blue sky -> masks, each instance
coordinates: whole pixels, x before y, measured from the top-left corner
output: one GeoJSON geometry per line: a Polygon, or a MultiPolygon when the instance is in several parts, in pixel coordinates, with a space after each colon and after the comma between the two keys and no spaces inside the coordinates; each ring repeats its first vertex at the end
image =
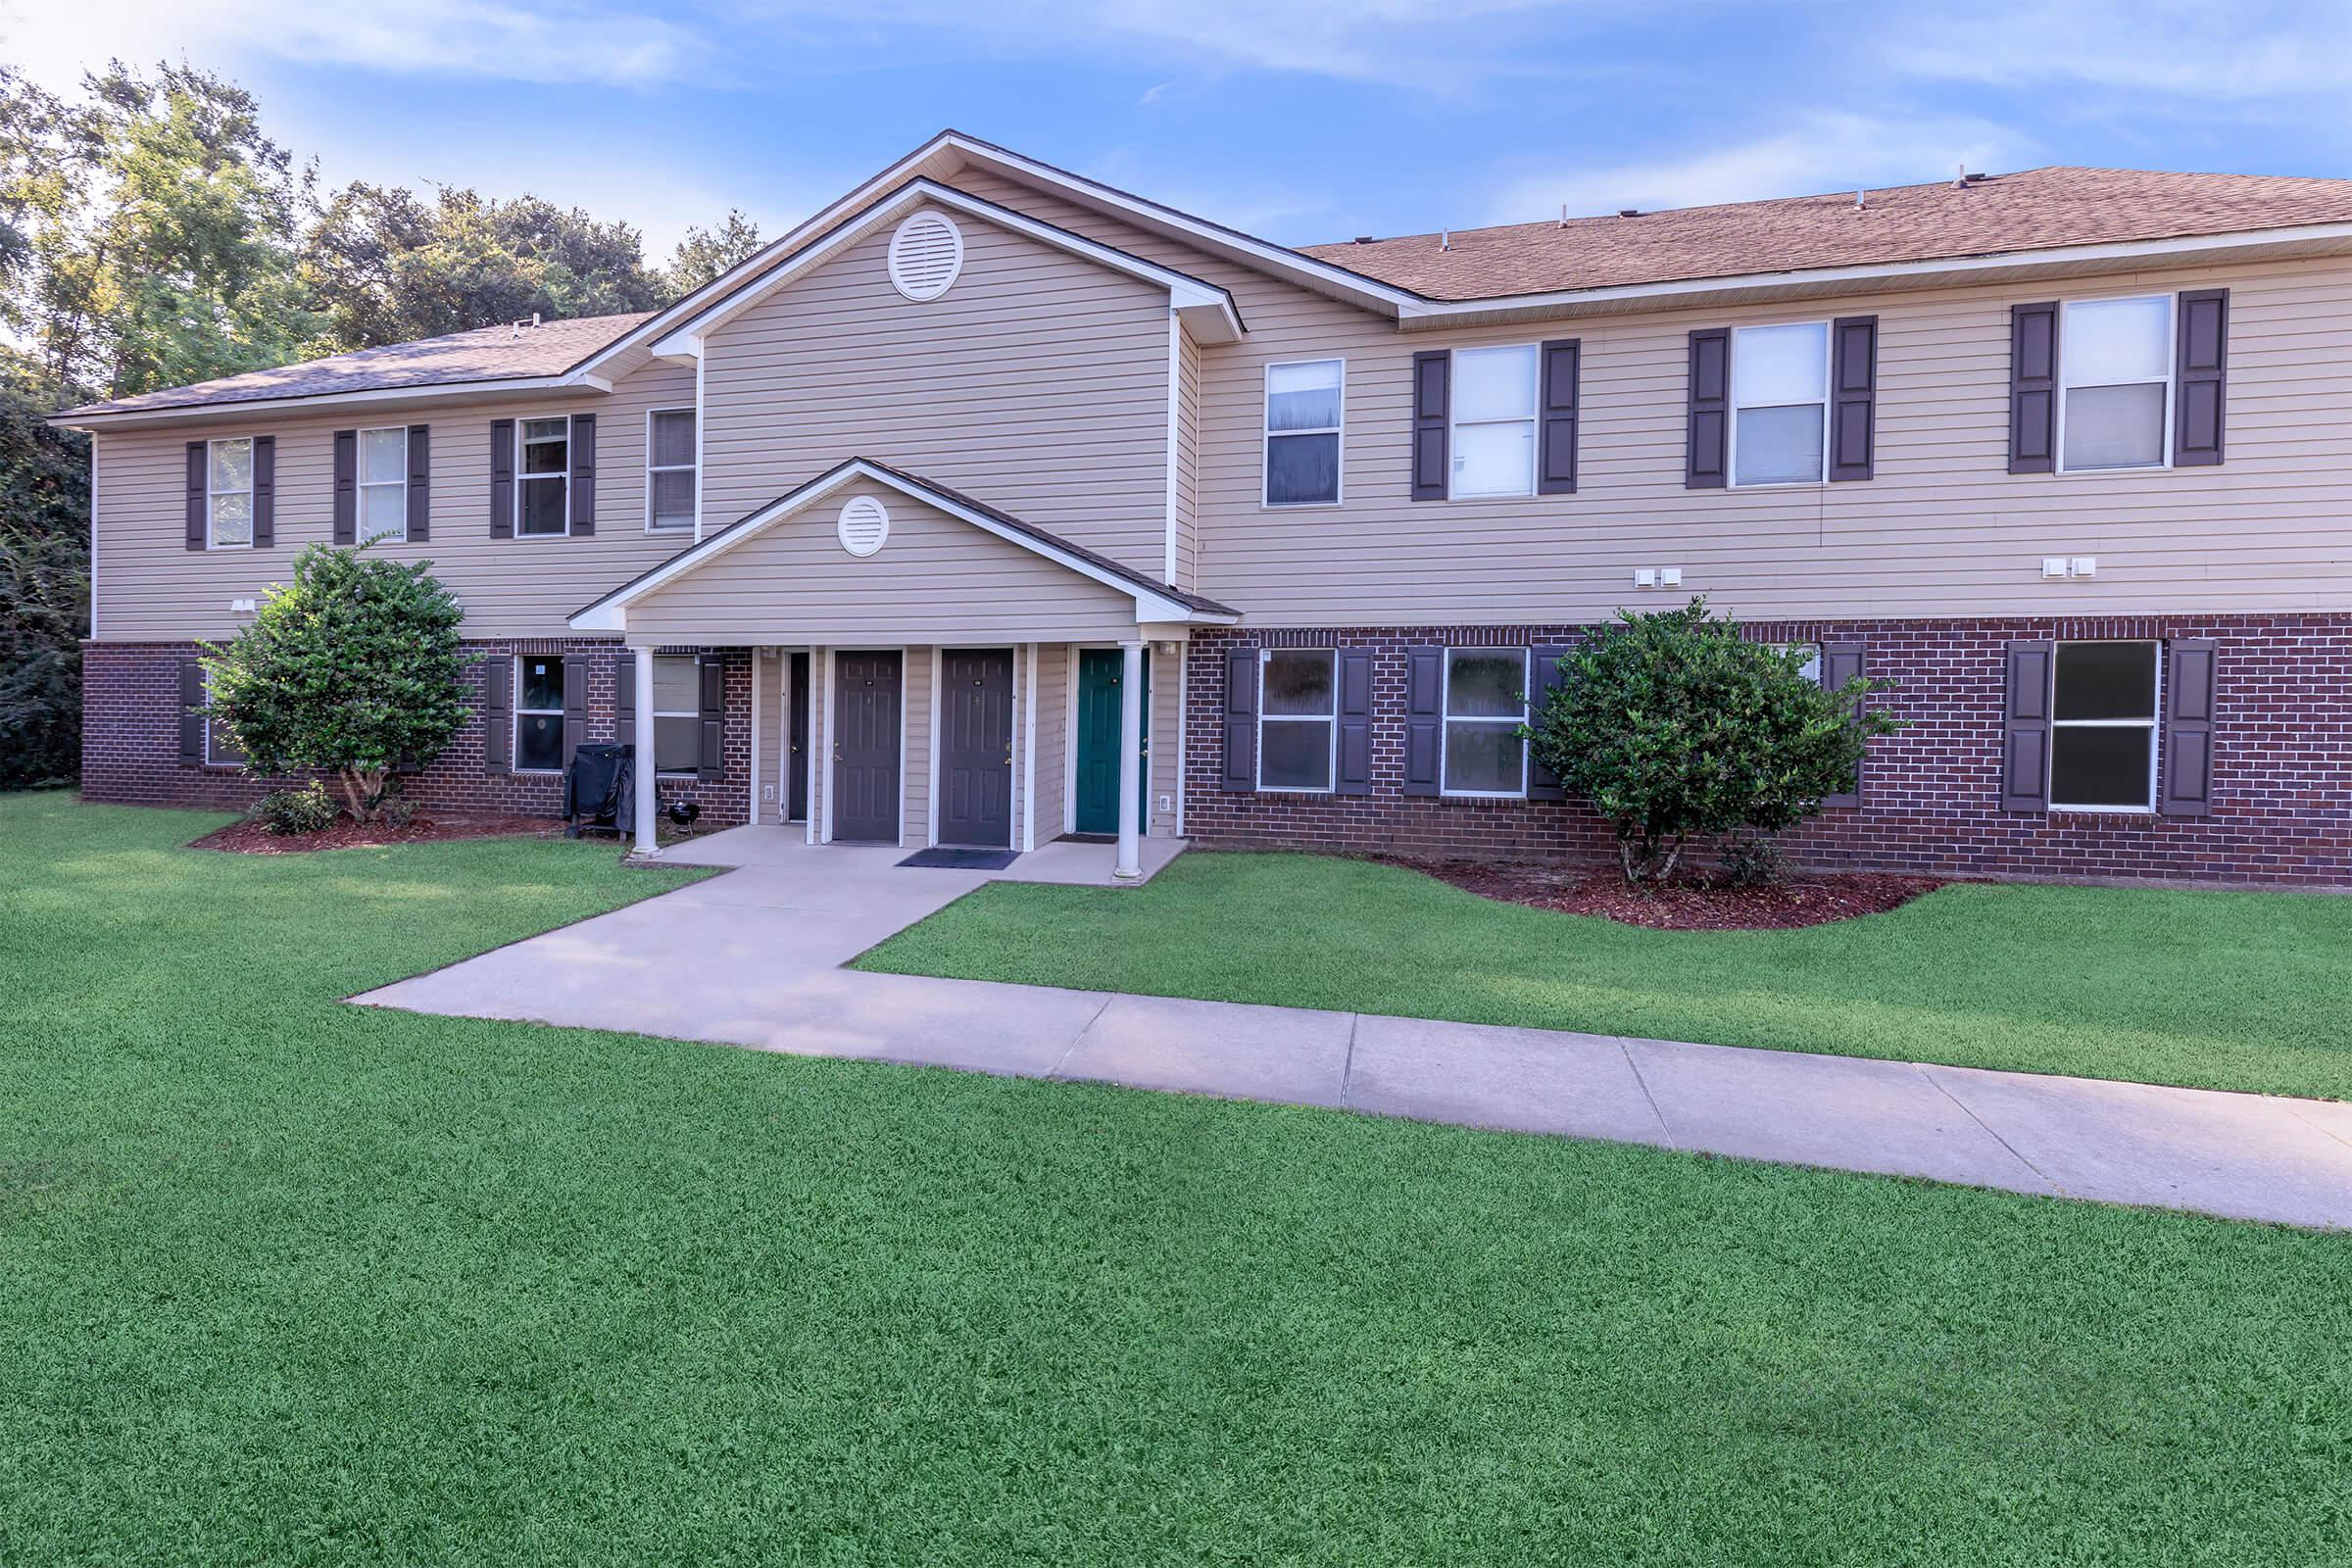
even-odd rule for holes
{"type": "Polygon", "coordinates": [[[184,56],[254,88],[279,140],[318,158],[323,178],[460,183],[506,196],[527,190],[639,224],[658,258],[686,226],[741,206],[772,235],[947,124],[1289,244],[1608,211],[1892,184],[2050,163],[2352,175],[2352,5],[2106,0],[1731,4],[1694,0],[1110,0],[1080,6],[1030,0],[762,0],[657,5],[630,0],[412,0],[386,7],[287,0],[0,0],[0,56],[58,86],[103,54],[184,56]]]}

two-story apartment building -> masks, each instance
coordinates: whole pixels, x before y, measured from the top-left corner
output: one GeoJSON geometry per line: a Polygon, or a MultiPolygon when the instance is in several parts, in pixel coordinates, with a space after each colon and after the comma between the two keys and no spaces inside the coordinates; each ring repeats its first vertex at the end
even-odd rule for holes
{"type": "Polygon", "coordinates": [[[810,840],[1028,846],[1068,833],[1181,835],[1206,842],[1486,857],[1601,853],[1601,826],[1530,762],[1513,731],[1559,651],[1613,612],[1703,595],[1770,640],[1817,646],[1824,673],[1885,675],[1905,721],[1794,847],[1811,861],[1986,874],[2352,882],[2352,181],[2053,168],[1878,191],[1285,249],[952,131],[936,138],[713,283],[652,316],[502,325],[78,409],[59,417],[95,435],[94,628],[87,656],[85,793],[95,800],[236,802],[258,790],[205,720],[197,640],[230,637],[303,544],[341,539],[433,564],[466,604],[481,695],[462,742],[407,785],[428,805],[555,811],[570,747],[632,738],[708,819],[803,822],[810,840]]]}

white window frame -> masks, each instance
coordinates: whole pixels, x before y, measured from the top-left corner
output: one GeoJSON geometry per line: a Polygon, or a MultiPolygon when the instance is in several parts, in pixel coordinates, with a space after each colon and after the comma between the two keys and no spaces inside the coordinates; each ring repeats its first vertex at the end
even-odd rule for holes
{"type": "Polygon", "coordinates": [[[1336,792],[1338,717],[1340,700],[1337,647],[1327,648],[1268,648],[1260,650],[1255,757],[1256,786],[1259,793],[1306,794],[1332,794],[1336,792]],[[1323,724],[1328,727],[1327,783],[1322,787],[1292,785],[1268,785],[1263,778],[1264,736],[1266,724],[1323,724]],[[1330,662],[1332,705],[1329,715],[1267,715],[1264,679],[1275,655],[1320,655],[1330,662]]]}
{"type": "Polygon", "coordinates": [[[363,428],[357,432],[355,458],[356,514],[355,535],[361,543],[370,542],[365,531],[365,520],[368,515],[367,493],[371,489],[395,488],[395,481],[368,481],[365,479],[368,440],[370,435],[389,431],[396,432],[401,438],[401,466],[397,487],[401,494],[400,525],[397,531],[372,536],[375,542],[408,542],[407,501],[410,466],[409,428],[405,425],[363,428]]]}
{"type": "MultiPolygon", "coordinates": [[[[2173,294],[2134,292],[2060,300],[2057,324],[2056,408],[2053,423],[2052,466],[2054,473],[2103,475],[2163,471],[2173,468],[2178,370],[2179,301],[2173,294]],[[2165,389],[2160,434],[2161,460],[2155,464],[2121,466],[2069,467],[2066,463],[2066,422],[2069,395],[2078,385],[2070,379],[2068,354],[2068,318],[2077,306],[2128,301],[2153,301],[2162,305],[2165,327],[2162,383],[2165,389]]],[[[2149,380],[2123,382],[2082,383],[2086,386],[2148,385],[2149,380]]]]}
{"type": "Polygon", "coordinates": [[[695,532],[699,525],[699,462],[701,435],[699,408],[692,406],[674,406],[647,410],[645,433],[645,531],[649,533],[681,534],[695,532]],[[695,475],[695,514],[685,525],[658,526],[654,509],[655,473],[680,471],[695,475]],[[680,465],[658,465],[654,463],[656,421],[659,416],[681,414],[694,415],[696,421],[694,452],[696,460],[680,465]]]}
{"type": "Polygon", "coordinates": [[[1322,356],[1314,358],[1267,363],[1261,378],[1261,507],[1268,510],[1304,510],[1342,506],[1345,499],[1345,435],[1347,412],[1347,358],[1337,356],[1322,356]],[[1330,501],[1273,502],[1270,497],[1271,462],[1271,443],[1277,434],[1286,437],[1329,434],[1335,437],[1335,494],[1330,501]],[[1275,368],[1336,364],[1339,370],[1338,422],[1332,426],[1275,431],[1271,424],[1271,374],[1275,368]]]}
{"type": "MultiPolygon", "coordinates": [[[[572,530],[570,499],[573,468],[572,458],[572,416],[566,413],[516,417],[514,436],[512,537],[516,540],[557,539],[570,537],[572,530]],[[566,461],[561,475],[564,488],[563,515],[564,527],[561,532],[526,533],[523,526],[526,490],[525,455],[529,442],[526,435],[529,424],[553,419],[563,419],[564,430],[563,440],[566,450],[566,461]]],[[[553,473],[534,476],[539,483],[558,477],[553,473]]]]}
{"type": "Polygon", "coordinates": [[[1532,649],[1467,644],[1444,649],[1442,673],[1441,719],[1439,738],[1440,793],[1444,798],[1522,800],[1528,796],[1529,765],[1528,747],[1522,742],[1519,787],[1510,791],[1487,791],[1454,789],[1447,780],[1449,730],[1455,722],[1483,725],[1525,725],[1528,721],[1528,699],[1530,691],[1532,649]],[[1451,664],[1455,654],[1517,655],[1521,663],[1521,706],[1517,718],[1505,718],[1490,715],[1454,715],[1450,709],[1451,664]]]}
{"type": "Polygon", "coordinates": [[[540,657],[554,659],[560,670],[566,670],[569,655],[528,656],[516,654],[511,659],[512,693],[510,722],[510,756],[513,772],[537,776],[561,776],[564,770],[561,762],[553,769],[522,766],[520,755],[520,721],[524,716],[554,714],[562,722],[566,710],[561,706],[564,678],[560,675],[558,683],[559,706],[555,709],[525,709],[522,705],[522,663],[527,658],[540,657]]]}
{"type": "Polygon", "coordinates": [[[2047,698],[2050,733],[2044,787],[2047,812],[2097,813],[2155,815],[2157,772],[2162,741],[2161,727],[2164,709],[2164,684],[2167,643],[2162,639],[2132,638],[2077,639],[2055,642],[2052,646],[2050,688],[2047,698]],[[2146,804],[2141,806],[2069,804],[2057,801],[2054,786],[2057,732],[2061,729],[2114,728],[2144,728],[2149,734],[2146,804]],[[2121,643],[2151,648],[2154,665],[2149,718],[2059,719],[2056,712],[2057,684],[2062,651],[2068,647],[2104,643],[2121,643]]]}
{"type": "MultiPolygon", "coordinates": [[[[1797,488],[1828,483],[1832,379],[1832,364],[1835,354],[1834,329],[1827,318],[1779,321],[1755,322],[1731,328],[1729,362],[1726,367],[1726,399],[1730,416],[1726,462],[1726,483],[1730,488],[1761,490],[1797,488]],[[1785,326],[1819,326],[1822,332],[1823,348],[1819,405],[1822,418],[1821,466],[1817,476],[1804,479],[1740,482],[1739,478],[1739,443],[1741,407],[1738,398],[1737,368],[1742,333],[1785,326]]],[[[1803,406],[1785,404],[1757,404],[1758,409],[1803,406]]]]}
{"type": "Polygon", "coordinates": [[[662,710],[656,706],[653,710],[656,732],[656,776],[676,778],[699,775],[699,761],[684,768],[661,768],[659,758],[659,737],[660,721],[663,718],[689,717],[697,722],[697,757],[700,751],[701,690],[701,657],[694,655],[656,655],[654,691],[644,694],[644,700],[650,704],[655,702],[654,693],[660,690],[659,669],[663,662],[684,662],[695,669],[695,706],[685,710],[662,710]]]}
{"type": "Polygon", "coordinates": [[[214,438],[206,442],[206,550],[248,550],[256,548],[254,534],[258,519],[254,514],[255,483],[253,436],[214,438]],[[217,510],[214,504],[218,497],[243,495],[248,499],[248,537],[245,541],[223,543],[217,537],[217,510]],[[248,482],[243,489],[221,489],[217,486],[215,453],[220,446],[242,442],[248,449],[248,482]]]}
{"type": "Polygon", "coordinates": [[[234,760],[224,760],[216,757],[214,752],[216,719],[213,715],[214,697],[209,674],[205,679],[204,737],[204,765],[208,768],[223,768],[244,769],[247,760],[241,757],[234,760]]]}
{"type": "Polygon", "coordinates": [[[1447,364],[1446,482],[1447,499],[1480,502],[1530,500],[1536,496],[1542,433],[1544,369],[1542,346],[1537,342],[1480,345],[1450,350],[1447,364]],[[1530,413],[1525,418],[1465,420],[1456,417],[1457,371],[1462,355],[1493,351],[1522,351],[1531,355],[1530,413]],[[1454,487],[1454,459],[1458,431],[1469,426],[1528,425],[1530,433],[1525,490],[1460,495],[1454,487]]]}

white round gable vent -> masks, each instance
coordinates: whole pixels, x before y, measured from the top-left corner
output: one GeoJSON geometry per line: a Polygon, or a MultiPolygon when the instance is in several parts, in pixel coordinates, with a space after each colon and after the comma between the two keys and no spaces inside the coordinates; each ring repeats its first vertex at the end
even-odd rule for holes
{"type": "Polygon", "coordinates": [[[838,517],[837,534],[842,545],[852,556],[868,557],[878,551],[887,540],[890,524],[887,510],[878,499],[868,496],[858,496],[846,503],[838,517]]]}
{"type": "Polygon", "coordinates": [[[894,233],[887,253],[891,282],[903,296],[917,302],[926,302],[942,296],[957,278],[963,259],[963,240],[959,229],[944,213],[926,209],[902,221],[894,233]]]}

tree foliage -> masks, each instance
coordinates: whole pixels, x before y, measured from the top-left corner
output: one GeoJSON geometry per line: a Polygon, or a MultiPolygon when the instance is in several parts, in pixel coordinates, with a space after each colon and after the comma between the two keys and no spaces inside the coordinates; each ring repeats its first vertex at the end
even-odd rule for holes
{"type": "Polygon", "coordinates": [[[205,645],[214,717],[222,723],[247,759],[248,770],[269,775],[309,768],[336,776],[355,820],[370,821],[382,806],[393,769],[408,759],[422,766],[444,751],[469,712],[459,626],[464,614],[454,595],[430,573],[430,563],[404,564],[365,556],[363,548],[311,545],[296,558],[293,584],[271,587],[252,624],[226,646],[205,645]]]}
{"type": "Polygon", "coordinates": [[[760,250],[761,238],[758,225],[739,210],[731,209],[723,221],[713,227],[691,226],[675,249],[664,275],[672,295],[680,297],[710,282],[760,250]]]}
{"type": "Polygon", "coordinates": [[[1639,883],[1669,879],[1691,840],[1744,833],[1768,838],[1818,812],[1823,797],[1847,788],[1861,760],[1866,738],[1897,727],[1892,716],[1865,703],[1886,683],[1859,677],[1827,691],[1805,672],[1813,651],[1747,640],[1737,623],[1711,614],[1700,598],[1680,610],[1641,613],[1626,612],[1560,660],[1560,685],[1533,716],[1526,736],[1535,758],[1613,823],[1627,880],[1639,883]]]}
{"type": "Polygon", "coordinates": [[[57,405],[57,393],[22,357],[0,350],[0,790],[68,781],[79,770],[80,641],[89,631],[87,438],[51,427],[43,416],[57,405]]]}
{"type": "Polygon", "coordinates": [[[552,318],[609,315],[657,309],[669,295],[665,283],[645,266],[639,232],[626,222],[597,220],[579,209],[564,209],[531,195],[501,202],[468,189],[439,188],[429,200],[404,188],[354,183],[332,197],[305,243],[301,267],[304,283],[318,306],[322,323],[309,350],[322,354],[416,340],[540,315],[552,318]]]}

